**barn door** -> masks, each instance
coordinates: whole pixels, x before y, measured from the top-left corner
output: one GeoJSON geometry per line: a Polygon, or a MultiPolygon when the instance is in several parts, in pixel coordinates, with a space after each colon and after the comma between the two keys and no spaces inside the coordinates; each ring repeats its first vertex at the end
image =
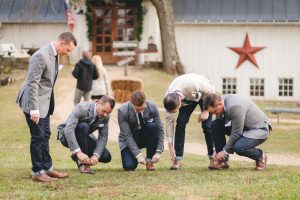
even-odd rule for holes
{"type": "Polygon", "coordinates": [[[100,55],[104,64],[114,64],[122,58],[119,57],[113,57],[113,41],[136,40],[135,28],[136,22],[136,14],[135,16],[136,9],[132,7],[113,7],[106,6],[94,8],[93,23],[93,32],[94,30],[93,39],[93,55],[100,55]]]}

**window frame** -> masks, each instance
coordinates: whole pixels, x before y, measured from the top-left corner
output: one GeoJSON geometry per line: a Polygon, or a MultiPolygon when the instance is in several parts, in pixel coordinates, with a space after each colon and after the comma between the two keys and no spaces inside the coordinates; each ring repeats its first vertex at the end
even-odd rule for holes
{"type": "Polygon", "coordinates": [[[237,94],[237,78],[235,77],[222,77],[222,93],[225,94],[237,94]]]}

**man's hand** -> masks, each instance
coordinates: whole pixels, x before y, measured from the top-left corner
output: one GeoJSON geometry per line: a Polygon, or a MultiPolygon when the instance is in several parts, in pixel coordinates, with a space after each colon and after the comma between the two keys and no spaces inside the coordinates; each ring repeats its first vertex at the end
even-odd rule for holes
{"type": "Polygon", "coordinates": [[[90,164],[90,159],[87,155],[80,151],[76,153],[76,155],[81,163],[87,164],[90,165],[91,163],[90,164]]]}
{"type": "Polygon", "coordinates": [[[224,161],[226,157],[226,153],[225,155],[224,151],[220,151],[218,154],[217,152],[216,159],[220,161],[224,161]]]}
{"type": "Polygon", "coordinates": [[[146,164],[146,160],[144,156],[141,154],[137,157],[137,159],[138,163],[146,165],[144,164],[146,164]]]}
{"type": "Polygon", "coordinates": [[[151,161],[152,163],[156,163],[160,161],[161,155],[161,153],[156,152],[153,156],[151,161]]]}
{"type": "Polygon", "coordinates": [[[31,114],[31,119],[34,123],[38,124],[39,122],[40,117],[39,113],[35,113],[37,114],[31,114]]]}
{"type": "Polygon", "coordinates": [[[209,112],[206,110],[205,110],[201,112],[198,117],[198,121],[199,123],[208,119],[209,115],[209,112]]]}
{"type": "Polygon", "coordinates": [[[93,166],[97,164],[98,160],[99,159],[97,155],[94,155],[90,157],[90,164],[93,166]]]}
{"type": "Polygon", "coordinates": [[[176,155],[173,145],[173,143],[169,143],[168,145],[171,159],[174,163],[176,156],[176,155]]]}

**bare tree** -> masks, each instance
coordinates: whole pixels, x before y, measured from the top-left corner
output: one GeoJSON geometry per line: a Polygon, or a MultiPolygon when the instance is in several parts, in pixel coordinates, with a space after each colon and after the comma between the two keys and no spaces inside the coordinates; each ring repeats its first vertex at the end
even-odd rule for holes
{"type": "Polygon", "coordinates": [[[170,73],[183,74],[185,73],[183,64],[181,63],[177,50],[175,38],[174,27],[174,17],[173,4],[173,0],[150,0],[155,7],[157,11],[160,25],[163,58],[163,67],[166,71],[170,73]]]}

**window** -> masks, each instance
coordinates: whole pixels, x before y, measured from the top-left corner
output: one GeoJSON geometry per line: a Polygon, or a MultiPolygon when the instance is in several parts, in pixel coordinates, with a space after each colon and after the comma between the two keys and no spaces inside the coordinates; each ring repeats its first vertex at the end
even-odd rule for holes
{"type": "Polygon", "coordinates": [[[250,78],[250,96],[264,96],[264,79],[262,78],[250,78]]]}
{"type": "Polygon", "coordinates": [[[222,90],[223,94],[236,94],[237,91],[236,86],[236,78],[223,78],[222,81],[223,79],[222,83],[223,87],[222,85],[222,90]]]}
{"type": "Polygon", "coordinates": [[[279,78],[279,96],[293,96],[293,79],[291,78],[279,78]]]}

